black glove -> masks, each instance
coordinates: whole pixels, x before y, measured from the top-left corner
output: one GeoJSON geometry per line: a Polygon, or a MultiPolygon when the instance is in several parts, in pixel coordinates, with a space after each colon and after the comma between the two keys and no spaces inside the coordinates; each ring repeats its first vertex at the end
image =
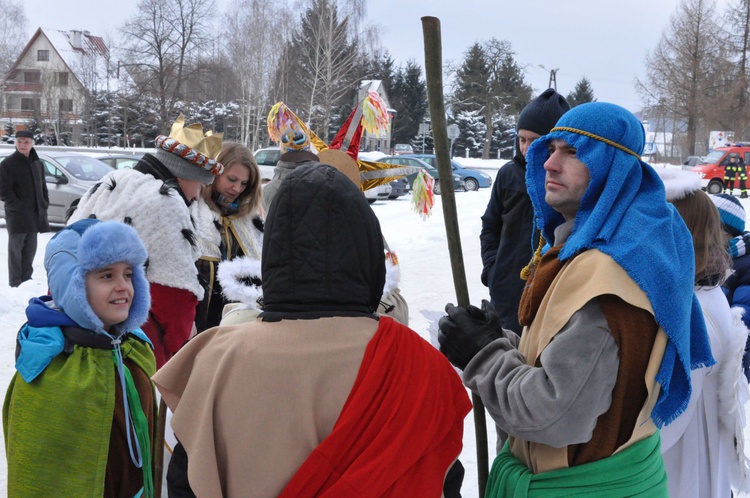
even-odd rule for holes
{"type": "Polygon", "coordinates": [[[438,323],[439,328],[438,339],[440,346],[440,350],[452,364],[462,370],[475,355],[489,343],[499,338],[504,337],[499,317],[492,306],[487,300],[482,300],[482,310],[472,305],[465,308],[460,308],[448,303],[445,309],[448,315],[440,319],[438,323]]]}

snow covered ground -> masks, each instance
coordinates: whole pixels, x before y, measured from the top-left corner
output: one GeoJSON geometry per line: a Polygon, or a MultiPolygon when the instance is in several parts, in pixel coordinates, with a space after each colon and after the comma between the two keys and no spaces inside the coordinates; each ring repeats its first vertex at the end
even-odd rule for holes
{"type": "MultiPolygon", "coordinates": [[[[441,198],[437,196],[432,216],[424,220],[411,210],[410,196],[405,196],[395,200],[375,202],[372,207],[380,220],[383,232],[392,250],[396,252],[402,265],[401,290],[410,308],[410,326],[428,340],[436,331],[436,324],[447,302],[456,302],[442,212],[441,198]]],[[[43,259],[45,245],[54,233],[40,234],[33,279],[16,289],[8,287],[7,252],[7,234],[4,223],[0,220],[0,328],[4,331],[0,336],[0,387],[3,393],[14,371],[14,353],[16,332],[25,320],[24,310],[29,298],[46,293],[46,286],[43,259]]],[[[490,194],[490,189],[481,189],[476,192],[456,192],[456,201],[468,289],[471,302],[477,304],[484,298],[489,299],[488,291],[480,282],[481,264],[479,237],[481,226],[480,216],[484,213],[490,194]]],[[[473,418],[471,414],[465,420],[464,450],[460,458],[466,470],[462,493],[465,498],[478,497],[476,474],[476,449],[473,418]]],[[[472,159],[458,159],[464,166],[481,168],[495,178],[495,172],[505,161],[484,161],[472,159]]],[[[2,450],[0,460],[0,494],[6,495],[7,477],[5,454],[2,450]]],[[[494,430],[489,417],[490,462],[494,456],[495,439],[494,430]]],[[[742,199],[744,207],[750,210],[750,200],[742,199]]]]}

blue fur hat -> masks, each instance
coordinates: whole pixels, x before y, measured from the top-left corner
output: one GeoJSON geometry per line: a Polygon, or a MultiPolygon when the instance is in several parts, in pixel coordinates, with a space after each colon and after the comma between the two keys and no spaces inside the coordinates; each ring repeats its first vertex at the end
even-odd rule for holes
{"type": "Polygon", "coordinates": [[[48,277],[48,284],[52,298],[58,307],[81,327],[101,333],[110,333],[103,329],[103,322],[93,311],[87,300],[85,278],[87,273],[114,263],[123,262],[132,266],[133,273],[132,280],[134,294],[128,317],[125,321],[113,327],[119,332],[123,333],[135,329],[147,320],[150,303],[149,285],[145,277],[144,268],[148,252],[134,229],[128,225],[114,221],[101,221],[93,219],[83,219],[66,227],[55,235],[47,245],[44,262],[48,277]]]}
{"type": "Polygon", "coordinates": [[[651,302],[657,323],[663,328],[669,339],[657,378],[662,389],[651,417],[658,426],[671,422],[686,408],[691,395],[690,370],[714,364],[700,306],[694,295],[693,285],[695,261],[691,235],[684,222],[673,206],[666,201],[665,187],[653,168],[641,160],[645,142],[645,132],[639,120],[627,110],[614,104],[595,102],[577,106],[562,116],[550,133],[533,142],[527,154],[527,187],[534,207],[536,223],[549,243],[553,243],[555,230],[565,219],[545,202],[545,163],[549,157],[548,145],[551,140],[561,140],[576,149],[577,158],[588,166],[590,177],[589,185],[581,200],[572,231],[559,255],[562,262],[587,249],[597,249],[613,258],[643,290],[651,302]]]}

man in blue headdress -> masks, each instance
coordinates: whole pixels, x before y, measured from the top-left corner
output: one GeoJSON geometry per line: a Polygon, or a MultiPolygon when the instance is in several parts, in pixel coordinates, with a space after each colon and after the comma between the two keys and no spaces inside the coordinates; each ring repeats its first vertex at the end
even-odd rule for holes
{"type": "Polygon", "coordinates": [[[666,476],[660,454],[658,427],[673,420],[686,408],[691,392],[689,371],[713,363],[700,307],[693,294],[694,256],[690,233],[677,212],[665,200],[664,186],[655,171],[640,159],[645,139],[643,126],[631,112],[610,103],[588,103],[565,113],[548,135],[538,139],[528,151],[526,180],[537,223],[547,243],[547,251],[535,261],[519,310],[519,321],[524,327],[522,338],[500,327],[499,320],[485,300],[481,309],[446,306],[448,316],[440,320],[440,348],[453,364],[464,370],[464,383],[481,397],[497,425],[512,437],[493,463],[486,496],[581,495],[590,492],[619,496],[632,495],[667,496],[666,476]]]}

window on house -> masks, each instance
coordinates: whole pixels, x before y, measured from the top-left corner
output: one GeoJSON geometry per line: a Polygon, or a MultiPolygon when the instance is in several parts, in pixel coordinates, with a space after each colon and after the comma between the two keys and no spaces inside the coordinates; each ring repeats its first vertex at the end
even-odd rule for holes
{"type": "Polygon", "coordinates": [[[39,83],[41,74],[39,71],[27,71],[25,72],[24,73],[24,82],[27,83],[39,83]]]}
{"type": "Polygon", "coordinates": [[[59,108],[60,112],[72,112],[73,110],[73,100],[71,99],[60,99],[59,102],[59,108]]]}
{"type": "Polygon", "coordinates": [[[49,50],[37,50],[37,60],[40,61],[49,61],[49,50]]]}
{"type": "Polygon", "coordinates": [[[57,82],[59,86],[68,86],[68,78],[69,74],[66,72],[58,72],[57,75],[57,82]]]}
{"type": "Polygon", "coordinates": [[[35,99],[27,98],[22,98],[21,101],[21,110],[28,111],[32,111],[36,109],[36,101],[35,99]]]}

